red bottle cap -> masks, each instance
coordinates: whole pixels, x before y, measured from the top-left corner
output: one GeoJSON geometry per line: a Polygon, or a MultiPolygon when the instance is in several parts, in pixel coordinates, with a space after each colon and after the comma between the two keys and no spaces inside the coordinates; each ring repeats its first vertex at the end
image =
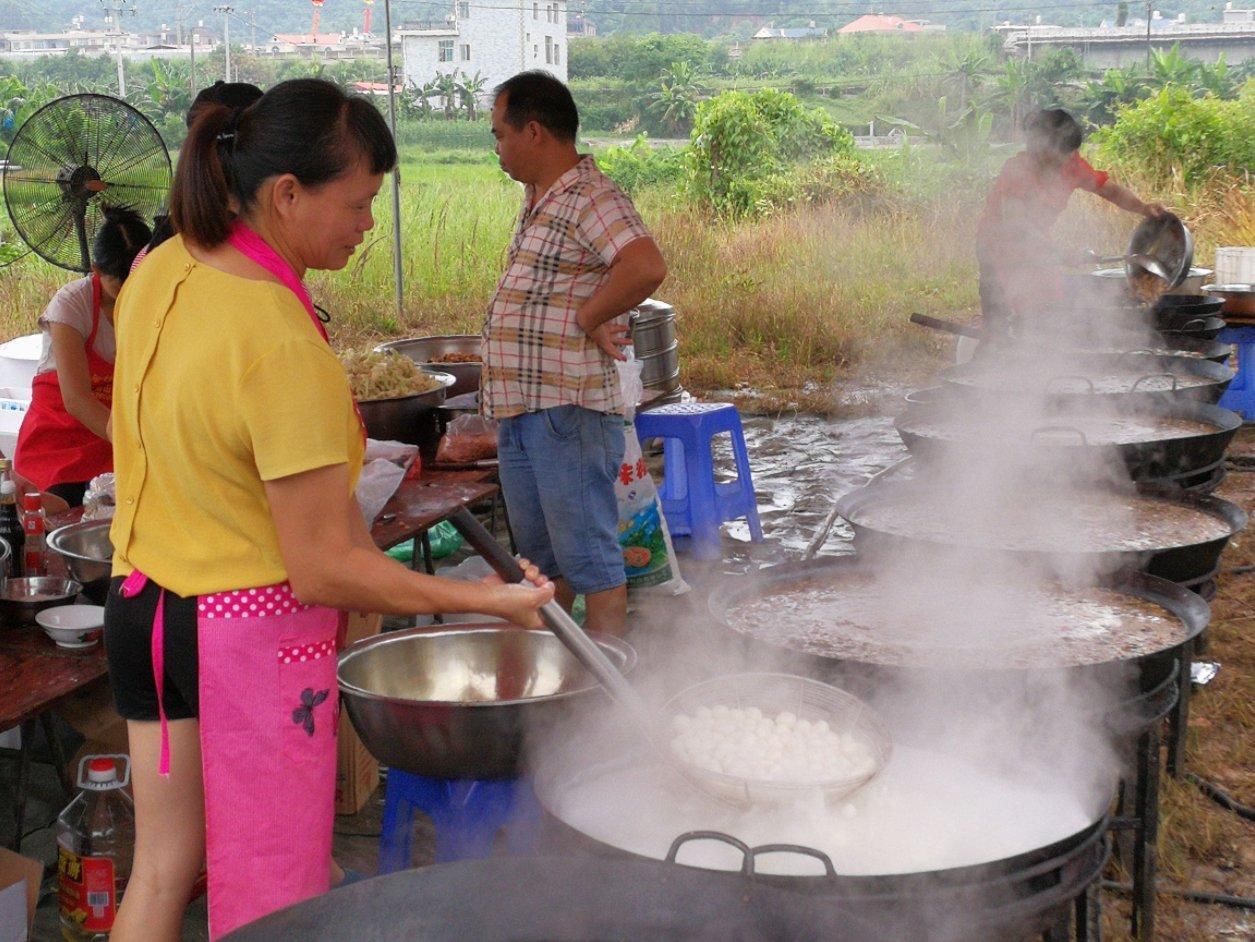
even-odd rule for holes
{"type": "Polygon", "coordinates": [[[116,764],[113,758],[99,757],[89,760],[88,765],[89,780],[96,782],[110,781],[116,778],[116,764]]]}
{"type": "Polygon", "coordinates": [[[43,507],[41,494],[37,492],[27,492],[23,497],[22,502],[24,510],[33,512],[41,510],[43,507]]]}

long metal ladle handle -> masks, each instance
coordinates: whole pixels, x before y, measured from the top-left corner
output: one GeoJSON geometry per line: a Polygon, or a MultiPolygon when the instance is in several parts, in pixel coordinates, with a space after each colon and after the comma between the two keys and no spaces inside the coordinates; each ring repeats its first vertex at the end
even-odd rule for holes
{"type": "MultiPolygon", "coordinates": [[[[551,601],[540,608],[539,613],[546,625],[584,666],[588,669],[616,702],[636,715],[642,723],[649,727],[649,712],[641,698],[602,650],[556,601],[551,601]]],[[[514,558],[466,508],[462,507],[448,519],[467,541],[490,565],[503,580],[509,583],[523,582],[525,578],[522,568],[514,558]]]]}

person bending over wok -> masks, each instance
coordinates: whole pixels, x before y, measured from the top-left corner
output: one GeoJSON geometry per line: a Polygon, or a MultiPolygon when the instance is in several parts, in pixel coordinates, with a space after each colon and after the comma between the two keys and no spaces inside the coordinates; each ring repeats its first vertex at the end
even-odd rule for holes
{"type": "Polygon", "coordinates": [[[1008,333],[1010,319],[1062,300],[1061,270],[1074,259],[1051,240],[1050,231],[1076,189],[1086,190],[1129,212],[1153,218],[1167,211],[1160,203],[1148,203],[1110,178],[1108,173],[1094,169],[1079,154],[1083,133],[1075,119],[1063,109],[1041,110],[1026,120],[1026,150],[1010,158],[1003,166],[989,194],[977,228],[977,252],[980,275],[980,298],[985,332],[995,335],[1008,333]]]}
{"type": "Polygon", "coordinates": [[[106,652],[118,711],[128,722],[137,828],[134,868],[111,935],[112,942],[174,942],[203,857],[208,863],[209,936],[214,940],[263,915],[326,890],[330,882],[337,723],[336,645],[344,610],[383,613],[478,612],[539,628],[538,608],[553,597],[553,588],[524,560],[531,585],[457,582],[413,572],[376,549],[353,494],[366,442],[347,379],[302,281],[308,270],[342,270],[373,225],[372,202],[398,155],[378,108],[321,80],[281,82],[248,108],[209,107],[196,118],[181,154],[169,207],[177,235],[154,249],[132,277],[118,305],[119,340],[113,418],[117,508],[111,530],[115,554],[105,618],[106,652]]]}
{"type": "Polygon", "coordinates": [[[140,215],[129,208],[109,206],[103,210],[104,220],[93,240],[91,274],[59,289],[39,319],[44,344],[32,386],[32,401],[20,429],[14,456],[16,473],[42,491],[53,494],[73,507],[81,504],[90,479],[113,468],[112,451],[107,428],[113,385],[115,345],[114,304],[136,255],[148,241],[151,233],[140,215]]]}

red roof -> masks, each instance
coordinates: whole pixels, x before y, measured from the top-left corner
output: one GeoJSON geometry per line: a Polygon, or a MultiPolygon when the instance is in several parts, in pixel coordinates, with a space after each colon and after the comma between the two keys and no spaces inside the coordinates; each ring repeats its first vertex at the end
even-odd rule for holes
{"type": "Polygon", "coordinates": [[[838,34],[846,34],[866,32],[909,32],[920,31],[924,28],[918,23],[905,20],[897,16],[878,14],[867,14],[860,17],[838,30],[838,34]]]}

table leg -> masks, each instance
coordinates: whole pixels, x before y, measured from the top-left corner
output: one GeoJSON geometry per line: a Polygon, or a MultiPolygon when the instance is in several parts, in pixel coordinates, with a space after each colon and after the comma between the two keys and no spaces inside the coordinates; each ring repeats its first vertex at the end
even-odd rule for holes
{"type": "Polygon", "coordinates": [[[19,754],[19,761],[14,814],[14,835],[8,848],[19,853],[25,824],[25,812],[30,776],[31,754],[33,747],[37,724],[37,720],[31,719],[22,723],[20,727],[21,744],[19,754]]]}
{"type": "Polygon", "coordinates": [[[68,761],[59,738],[55,733],[53,718],[51,713],[46,711],[40,717],[41,724],[48,742],[54,766],[59,780],[67,799],[73,796],[74,787],[68,767],[68,761]]]}

